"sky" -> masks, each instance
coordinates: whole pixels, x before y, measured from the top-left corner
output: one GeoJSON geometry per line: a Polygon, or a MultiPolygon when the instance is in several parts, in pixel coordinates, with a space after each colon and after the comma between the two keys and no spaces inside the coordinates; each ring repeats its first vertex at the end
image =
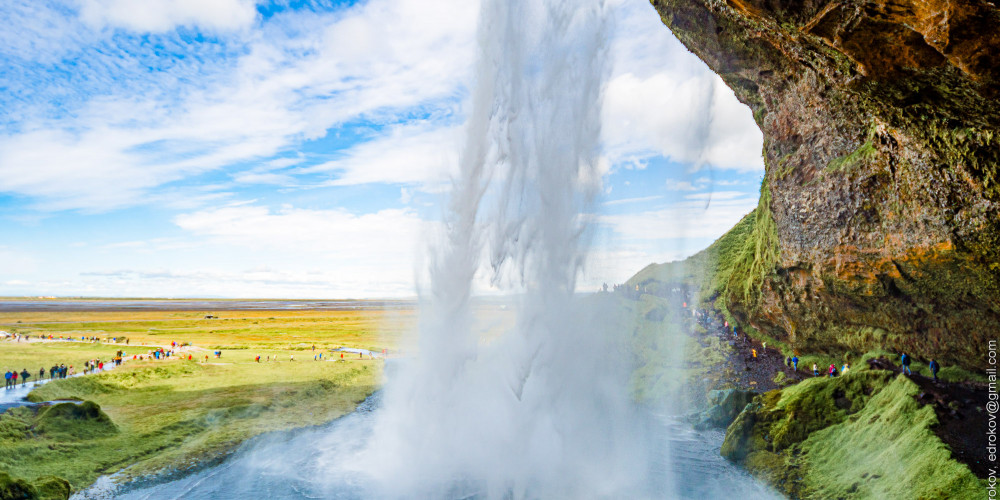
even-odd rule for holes
{"type": "MultiPolygon", "coordinates": [[[[478,3],[473,0],[5,0],[0,3],[0,221],[0,296],[359,298],[414,296],[427,235],[439,219],[457,163],[473,80],[478,3]]],[[[756,206],[763,171],[761,134],[750,112],[716,76],[670,34],[646,0],[609,0],[614,29],[608,46],[614,64],[604,92],[601,140],[603,194],[592,213],[594,239],[580,289],[621,282],[648,263],[680,259],[705,247],[756,206]]],[[[484,281],[477,291],[493,293],[484,281]]]]}

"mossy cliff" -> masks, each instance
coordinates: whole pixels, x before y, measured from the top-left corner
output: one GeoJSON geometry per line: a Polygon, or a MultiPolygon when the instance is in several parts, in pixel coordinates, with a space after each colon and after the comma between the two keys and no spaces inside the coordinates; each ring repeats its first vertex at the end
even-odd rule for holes
{"type": "Polygon", "coordinates": [[[901,375],[879,370],[865,370],[842,377],[809,379],[796,385],[764,394],[749,404],[728,429],[720,452],[727,458],[741,464],[793,498],[814,499],[845,498],[909,498],[946,499],[983,498],[986,484],[973,474],[967,466],[954,460],[951,451],[931,430],[939,423],[933,407],[922,405],[915,397],[922,392],[916,383],[901,375]]]}
{"type": "Polygon", "coordinates": [[[765,175],[760,205],[753,215],[738,226],[724,274],[707,276],[727,315],[801,351],[833,353],[879,349],[903,351],[976,370],[985,366],[984,342],[1000,321],[1000,40],[1000,7],[986,1],[794,2],[775,0],[652,0],[663,21],[686,46],[710,65],[751,109],[764,134],[765,175]]]}

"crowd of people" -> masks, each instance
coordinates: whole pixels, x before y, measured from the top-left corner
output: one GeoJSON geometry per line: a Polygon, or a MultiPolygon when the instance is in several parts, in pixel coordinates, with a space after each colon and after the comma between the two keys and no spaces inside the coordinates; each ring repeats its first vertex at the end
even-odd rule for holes
{"type": "MultiPolygon", "coordinates": [[[[60,379],[72,376],[75,372],[72,366],[67,367],[64,363],[57,365],[53,365],[48,371],[43,367],[39,370],[37,379],[35,379],[35,383],[45,380],[46,374],[48,374],[49,379],[60,379]]],[[[23,387],[32,377],[32,373],[25,368],[20,372],[13,370],[7,370],[5,373],[5,389],[12,389],[16,387],[19,381],[23,387]]]]}
{"type": "MultiPolygon", "coordinates": [[[[851,369],[850,362],[844,362],[839,369],[835,363],[831,363],[827,368],[821,370],[817,363],[812,363],[812,373],[814,377],[824,376],[829,377],[845,376],[851,369]]],[[[713,326],[718,327],[715,317],[710,311],[692,307],[690,310],[693,318],[696,323],[707,329],[713,326]]],[[[731,326],[728,321],[721,321],[724,331],[727,335],[731,332],[734,341],[741,341],[750,346],[756,343],[745,332],[741,333],[735,324],[731,326]]],[[[908,353],[900,353],[899,358],[901,371],[907,375],[912,376],[911,368],[912,358],[908,353]]],[[[750,360],[756,362],[759,357],[767,356],[767,342],[760,342],[760,351],[754,346],[750,347],[750,360]]],[[[938,375],[941,369],[940,363],[935,359],[931,359],[927,366],[934,381],[939,382],[938,375]]],[[[784,364],[794,372],[798,372],[799,358],[797,352],[785,358],[784,364]]],[[[684,302],[682,307],[688,310],[688,303],[684,302]]]]}

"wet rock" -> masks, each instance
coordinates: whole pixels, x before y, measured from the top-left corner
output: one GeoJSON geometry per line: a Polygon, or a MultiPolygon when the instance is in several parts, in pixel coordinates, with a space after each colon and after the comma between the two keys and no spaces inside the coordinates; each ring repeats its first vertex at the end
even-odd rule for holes
{"type": "Polygon", "coordinates": [[[709,406],[707,410],[699,414],[695,428],[701,430],[712,428],[725,428],[730,425],[743,410],[757,393],[735,389],[715,390],[709,392],[708,399],[709,406]]]}
{"type": "Polygon", "coordinates": [[[985,366],[984,344],[1000,319],[1000,105],[1000,30],[1000,7],[994,2],[964,1],[782,2],[763,1],[652,0],[663,21],[684,44],[707,63],[751,110],[764,135],[765,176],[754,229],[746,241],[756,249],[741,268],[755,271],[736,278],[727,293],[727,308],[738,320],[806,352],[866,351],[876,349],[911,353],[975,371],[985,366]]]}

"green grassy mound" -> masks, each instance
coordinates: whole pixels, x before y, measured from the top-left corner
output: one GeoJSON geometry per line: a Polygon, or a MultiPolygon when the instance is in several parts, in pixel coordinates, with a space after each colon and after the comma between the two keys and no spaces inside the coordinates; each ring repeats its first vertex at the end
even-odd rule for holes
{"type": "Polygon", "coordinates": [[[796,385],[769,392],[755,400],[728,429],[721,453],[729,459],[742,464],[754,474],[770,482],[794,498],[815,499],[842,498],[906,498],[949,499],[982,498],[986,487],[967,467],[951,458],[951,453],[931,429],[938,421],[932,407],[920,405],[914,397],[920,392],[919,387],[904,376],[876,370],[860,370],[842,377],[809,379],[796,385]]]}
{"type": "Polygon", "coordinates": [[[79,440],[94,439],[111,436],[118,433],[119,429],[97,404],[91,401],[86,401],[81,404],[67,402],[54,405],[45,409],[39,414],[35,428],[37,432],[53,439],[69,441],[70,440],[79,440]]]}
{"type": "Polygon", "coordinates": [[[0,500],[67,500],[70,495],[70,487],[68,482],[60,478],[49,476],[40,477],[33,484],[21,479],[12,477],[4,472],[0,472],[0,500]]]}

